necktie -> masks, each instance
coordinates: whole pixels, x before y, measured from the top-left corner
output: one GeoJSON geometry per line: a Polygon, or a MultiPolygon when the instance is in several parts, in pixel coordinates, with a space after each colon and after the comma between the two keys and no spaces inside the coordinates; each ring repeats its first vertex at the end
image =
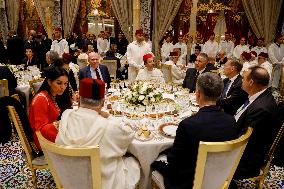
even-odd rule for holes
{"type": "Polygon", "coordinates": [[[224,88],[223,92],[222,97],[223,98],[227,96],[227,92],[228,92],[231,81],[230,79],[225,85],[224,88]]]}
{"type": "Polygon", "coordinates": [[[249,102],[248,98],[244,103],[242,107],[242,110],[246,108],[248,106],[249,102]]]}
{"type": "Polygon", "coordinates": [[[101,80],[100,73],[99,75],[98,68],[95,69],[97,79],[101,80]]]}

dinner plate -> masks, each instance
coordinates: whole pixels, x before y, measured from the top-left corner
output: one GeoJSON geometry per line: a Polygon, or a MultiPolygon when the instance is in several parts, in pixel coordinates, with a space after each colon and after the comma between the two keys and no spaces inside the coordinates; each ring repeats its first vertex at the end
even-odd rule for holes
{"type": "Polygon", "coordinates": [[[149,137],[145,137],[144,134],[141,134],[139,137],[138,132],[135,132],[135,136],[134,134],[135,139],[139,140],[140,141],[148,141],[152,139],[153,139],[154,135],[152,132],[150,133],[149,137]]]}
{"type": "Polygon", "coordinates": [[[176,135],[176,131],[178,127],[179,126],[175,123],[169,122],[171,123],[165,123],[159,126],[159,129],[162,134],[168,137],[174,138],[176,135]]]}

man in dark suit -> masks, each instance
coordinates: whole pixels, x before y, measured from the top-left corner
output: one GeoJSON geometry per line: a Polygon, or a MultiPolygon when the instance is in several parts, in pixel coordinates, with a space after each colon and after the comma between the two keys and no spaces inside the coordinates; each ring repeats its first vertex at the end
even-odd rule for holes
{"type": "Polygon", "coordinates": [[[26,57],[22,60],[22,64],[26,65],[24,66],[26,67],[30,66],[34,66],[34,65],[38,67],[39,69],[40,67],[39,63],[35,55],[34,54],[34,50],[31,46],[27,46],[25,50],[26,57]]]}
{"type": "Polygon", "coordinates": [[[201,46],[197,45],[196,45],[194,50],[194,54],[191,54],[189,60],[190,63],[194,63],[196,61],[197,57],[201,52],[201,46]]]}
{"type": "Polygon", "coordinates": [[[238,135],[236,127],[234,127],[235,122],[234,117],[223,112],[216,106],[216,101],[222,93],[223,85],[221,78],[217,74],[211,73],[204,73],[199,76],[197,82],[196,99],[199,104],[200,110],[194,115],[185,119],[179,124],[173,146],[169,151],[167,155],[167,164],[161,161],[157,161],[152,164],[153,169],[159,171],[164,177],[165,189],[187,189],[192,188],[194,179],[199,143],[200,141],[215,142],[225,141],[235,139],[238,135]]]}
{"type": "Polygon", "coordinates": [[[10,31],[9,34],[11,36],[7,41],[7,51],[8,59],[9,59],[11,64],[13,64],[18,65],[22,63],[22,59],[24,58],[24,44],[23,40],[19,37],[18,37],[14,31],[10,31]]]}
{"type": "Polygon", "coordinates": [[[109,89],[111,80],[110,75],[108,69],[105,65],[101,65],[100,62],[102,58],[101,57],[98,53],[92,52],[88,54],[88,61],[90,65],[83,68],[79,71],[79,80],[84,79],[82,78],[87,78],[100,79],[107,83],[107,86],[109,89]]]}
{"type": "Polygon", "coordinates": [[[185,88],[187,88],[191,91],[189,92],[194,92],[195,90],[197,77],[201,74],[204,73],[209,72],[212,70],[216,70],[217,68],[210,64],[208,64],[208,58],[207,54],[203,53],[200,53],[197,57],[196,61],[195,62],[195,68],[190,68],[186,71],[186,75],[182,85],[184,89],[185,88]]]}
{"type": "MultiPolygon", "coordinates": [[[[269,75],[267,71],[263,68],[259,66],[255,66],[250,68],[244,72],[242,86],[243,90],[247,92],[249,96],[248,100],[237,110],[235,117],[237,124],[236,125],[239,131],[245,130],[249,126],[253,128],[253,132],[248,143],[233,179],[241,179],[254,177],[259,175],[260,169],[264,162],[268,151],[271,145],[273,136],[277,128],[274,123],[276,119],[277,111],[277,106],[274,98],[268,88],[269,82],[269,75]]],[[[231,188],[237,188],[234,182],[231,183],[231,188]]]]}
{"type": "Polygon", "coordinates": [[[90,33],[88,37],[88,45],[92,45],[93,49],[94,47],[94,52],[98,52],[97,45],[96,36],[94,34],[90,33]]]}
{"type": "Polygon", "coordinates": [[[224,84],[224,88],[223,92],[221,96],[217,101],[217,105],[224,109],[224,113],[225,112],[231,115],[234,115],[238,109],[247,99],[247,94],[242,88],[242,76],[241,78],[240,72],[242,69],[242,64],[236,59],[230,59],[225,63],[224,68],[224,73],[227,78],[223,80],[224,84]]]}
{"type": "Polygon", "coordinates": [[[117,52],[122,55],[126,55],[125,54],[127,50],[128,40],[127,40],[122,32],[121,31],[118,35],[116,42],[117,42],[117,48],[118,48],[117,52]]]}

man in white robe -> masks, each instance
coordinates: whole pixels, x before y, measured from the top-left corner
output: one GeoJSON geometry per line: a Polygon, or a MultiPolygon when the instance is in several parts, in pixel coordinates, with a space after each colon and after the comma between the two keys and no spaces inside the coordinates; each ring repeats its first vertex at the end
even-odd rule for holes
{"type": "Polygon", "coordinates": [[[200,46],[201,48],[201,52],[202,50],[204,45],[202,40],[201,36],[197,35],[195,39],[195,42],[192,44],[191,49],[191,54],[194,54],[195,52],[195,48],[196,46],[200,46]]]}
{"type": "Polygon", "coordinates": [[[283,65],[284,67],[284,46],[283,42],[284,38],[283,35],[279,34],[277,36],[276,34],[275,42],[269,46],[268,51],[269,58],[274,68],[273,70],[272,87],[275,88],[279,88],[279,84],[281,76],[281,69],[283,65]]]}
{"type": "Polygon", "coordinates": [[[136,30],[135,36],[136,38],[136,40],[129,44],[127,48],[126,57],[127,55],[127,61],[129,65],[128,70],[128,80],[131,82],[135,80],[138,73],[140,69],[141,69],[144,67],[143,56],[146,54],[151,52],[151,48],[150,48],[149,44],[144,41],[144,34],[142,29],[138,29],[140,30],[136,30]]]}
{"type": "Polygon", "coordinates": [[[187,45],[184,43],[183,36],[179,36],[178,39],[178,44],[177,42],[174,46],[174,48],[180,48],[181,50],[180,59],[183,63],[185,66],[186,62],[187,50],[187,45]]]}
{"type": "Polygon", "coordinates": [[[55,28],[54,31],[54,39],[52,43],[50,51],[51,50],[57,52],[60,58],[62,58],[63,53],[69,53],[69,49],[68,42],[64,39],[62,39],[61,28],[55,28]]]}
{"type": "Polygon", "coordinates": [[[225,34],[225,39],[220,41],[219,46],[219,51],[224,50],[227,56],[227,58],[231,58],[233,54],[234,47],[234,43],[230,40],[230,35],[227,31],[225,34]]]}
{"type": "Polygon", "coordinates": [[[213,32],[210,36],[209,40],[206,42],[205,43],[202,50],[203,50],[203,52],[207,54],[210,57],[214,57],[215,59],[218,51],[218,44],[215,40],[215,33],[213,32]]]}
{"type": "Polygon", "coordinates": [[[147,54],[143,56],[143,60],[145,64],[146,67],[144,69],[140,69],[136,78],[136,80],[152,81],[160,83],[165,83],[165,81],[163,75],[163,74],[159,69],[155,68],[154,69],[154,64],[153,55],[151,54],[147,54]]]}
{"type": "MultiPolygon", "coordinates": [[[[80,88],[79,92],[80,96],[80,105],[78,110],[72,109],[64,111],[61,120],[57,137],[55,143],[68,146],[79,147],[95,146],[99,144],[100,150],[101,171],[102,181],[102,189],[134,189],[140,178],[140,170],[138,162],[132,157],[125,157],[127,149],[134,137],[134,133],[130,127],[122,124],[122,123],[110,117],[108,113],[101,111],[104,103],[105,85],[103,81],[89,78],[85,78],[80,81],[80,88]]],[[[78,166],[78,171],[81,169],[78,166]]]]}
{"type": "Polygon", "coordinates": [[[238,59],[239,59],[241,54],[244,52],[250,52],[249,48],[250,47],[245,44],[246,43],[246,39],[243,37],[241,37],[240,42],[240,44],[235,47],[233,51],[233,57],[237,58],[238,59]]]}
{"type": "Polygon", "coordinates": [[[267,61],[268,57],[268,54],[263,52],[261,52],[258,56],[258,64],[261,68],[262,67],[267,70],[268,73],[270,77],[269,87],[271,86],[272,76],[272,71],[273,69],[272,64],[267,61]]]}
{"type": "Polygon", "coordinates": [[[259,38],[257,42],[257,46],[253,47],[251,51],[255,51],[257,53],[257,57],[261,52],[267,53],[267,49],[264,45],[264,38],[259,38]]]}
{"type": "Polygon", "coordinates": [[[171,51],[172,51],[174,46],[171,41],[171,36],[169,35],[167,36],[166,37],[165,42],[163,44],[161,48],[162,63],[165,63],[168,59],[169,61],[169,56],[171,51]]]}
{"type": "Polygon", "coordinates": [[[107,34],[103,33],[101,33],[101,37],[99,39],[98,37],[97,44],[98,53],[102,55],[103,57],[106,53],[110,48],[110,44],[108,39],[107,38],[107,34]]]}

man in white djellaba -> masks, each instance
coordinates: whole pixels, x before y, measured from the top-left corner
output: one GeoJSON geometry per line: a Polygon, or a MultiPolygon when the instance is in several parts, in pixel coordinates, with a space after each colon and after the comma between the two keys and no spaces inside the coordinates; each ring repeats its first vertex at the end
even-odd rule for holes
{"type": "Polygon", "coordinates": [[[168,34],[165,38],[165,41],[162,46],[161,49],[162,63],[165,63],[168,59],[169,61],[169,55],[171,51],[172,51],[174,46],[171,41],[172,39],[173,38],[169,35],[168,34]]]}
{"type": "Polygon", "coordinates": [[[219,53],[221,50],[225,51],[225,53],[227,57],[227,58],[231,58],[233,54],[234,47],[234,43],[230,40],[230,34],[227,32],[225,32],[225,39],[220,41],[219,46],[219,53]]]}
{"type": "Polygon", "coordinates": [[[216,33],[212,32],[208,41],[206,42],[205,43],[203,47],[203,52],[207,54],[209,56],[210,54],[210,57],[214,57],[215,58],[217,54],[218,50],[218,44],[215,40],[215,34],[216,33]]]}
{"type": "MultiPolygon", "coordinates": [[[[100,150],[101,171],[102,183],[102,189],[134,189],[136,186],[140,178],[140,170],[139,163],[132,157],[127,157],[125,156],[127,149],[134,137],[134,133],[130,127],[122,124],[123,123],[113,118],[106,112],[102,111],[102,107],[104,106],[105,92],[105,83],[101,80],[89,78],[85,78],[80,81],[80,88],[79,92],[80,98],[80,104],[78,109],[69,109],[63,112],[55,143],[68,146],[79,147],[95,146],[99,144],[100,150]]],[[[78,171],[80,171],[80,167],[78,167],[78,171]]]]}
{"type": "Polygon", "coordinates": [[[279,88],[279,82],[280,82],[282,66],[284,66],[284,45],[283,43],[284,39],[283,35],[279,34],[277,34],[275,38],[275,41],[269,46],[268,51],[269,58],[274,68],[273,67],[272,82],[272,87],[275,88],[279,88]]]}
{"type": "Polygon", "coordinates": [[[148,43],[147,44],[144,40],[144,34],[142,29],[138,29],[140,30],[136,30],[135,35],[136,40],[129,44],[127,48],[126,57],[127,55],[127,61],[129,65],[128,70],[128,80],[131,82],[135,80],[140,69],[144,67],[144,63],[143,58],[144,55],[151,52],[151,48],[148,43]]]}
{"type": "Polygon", "coordinates": [[[57,52],[60,58],[62,58],[63,53],[69,53],[69,49],[68,42],[64,39],[62,37],[61,31],[62,33],[61,27],[60,29],[59,27],[54,29],[54,38],[55,38],[52,43],[51,48],[50,50],[53,51],[57,52]]]}
{"type": "Polygon", "coordinates": [[[187,46],[184,42],[183,37],[181,34],[178,38],[178,42],[174,45],[174,48],[180,48],[181,50],[181,52],[179,60],[183,62],[184,66],[186,63],[187,50],[187,46]]]}
{"type": "Polygon", "coordinates": [[[250,52],[249,47],[249,46],[245,44],[246,42],[246,41],[245,37],[241,37],[240,42],[240,44],[235,47],[233,51],[233,57],[237,58],[239,59],[241,54],[245,51],[246,52],[250,52]]]}
{"type": "Polygon", "coordinates": [[[155,68],[154,67],[154,62],[153,55],[151,54],[145,54],[143,57],[144,65],[145,63],[145,67],[144,69],[140,69],[136,78],[136,80],[152,81],[160,83],[165,83],[165,81],[163,75],[163,74],[159,69],[155,68]]]}
{"type": "Polygon", "coordinates": [[[253,47],[251,51],[255,51],[257,53],[257,57],[261,52],[267,53],[267,49],[264,45],[264,38],[258,38],[257,42],[257,46],[253,47]]]}

